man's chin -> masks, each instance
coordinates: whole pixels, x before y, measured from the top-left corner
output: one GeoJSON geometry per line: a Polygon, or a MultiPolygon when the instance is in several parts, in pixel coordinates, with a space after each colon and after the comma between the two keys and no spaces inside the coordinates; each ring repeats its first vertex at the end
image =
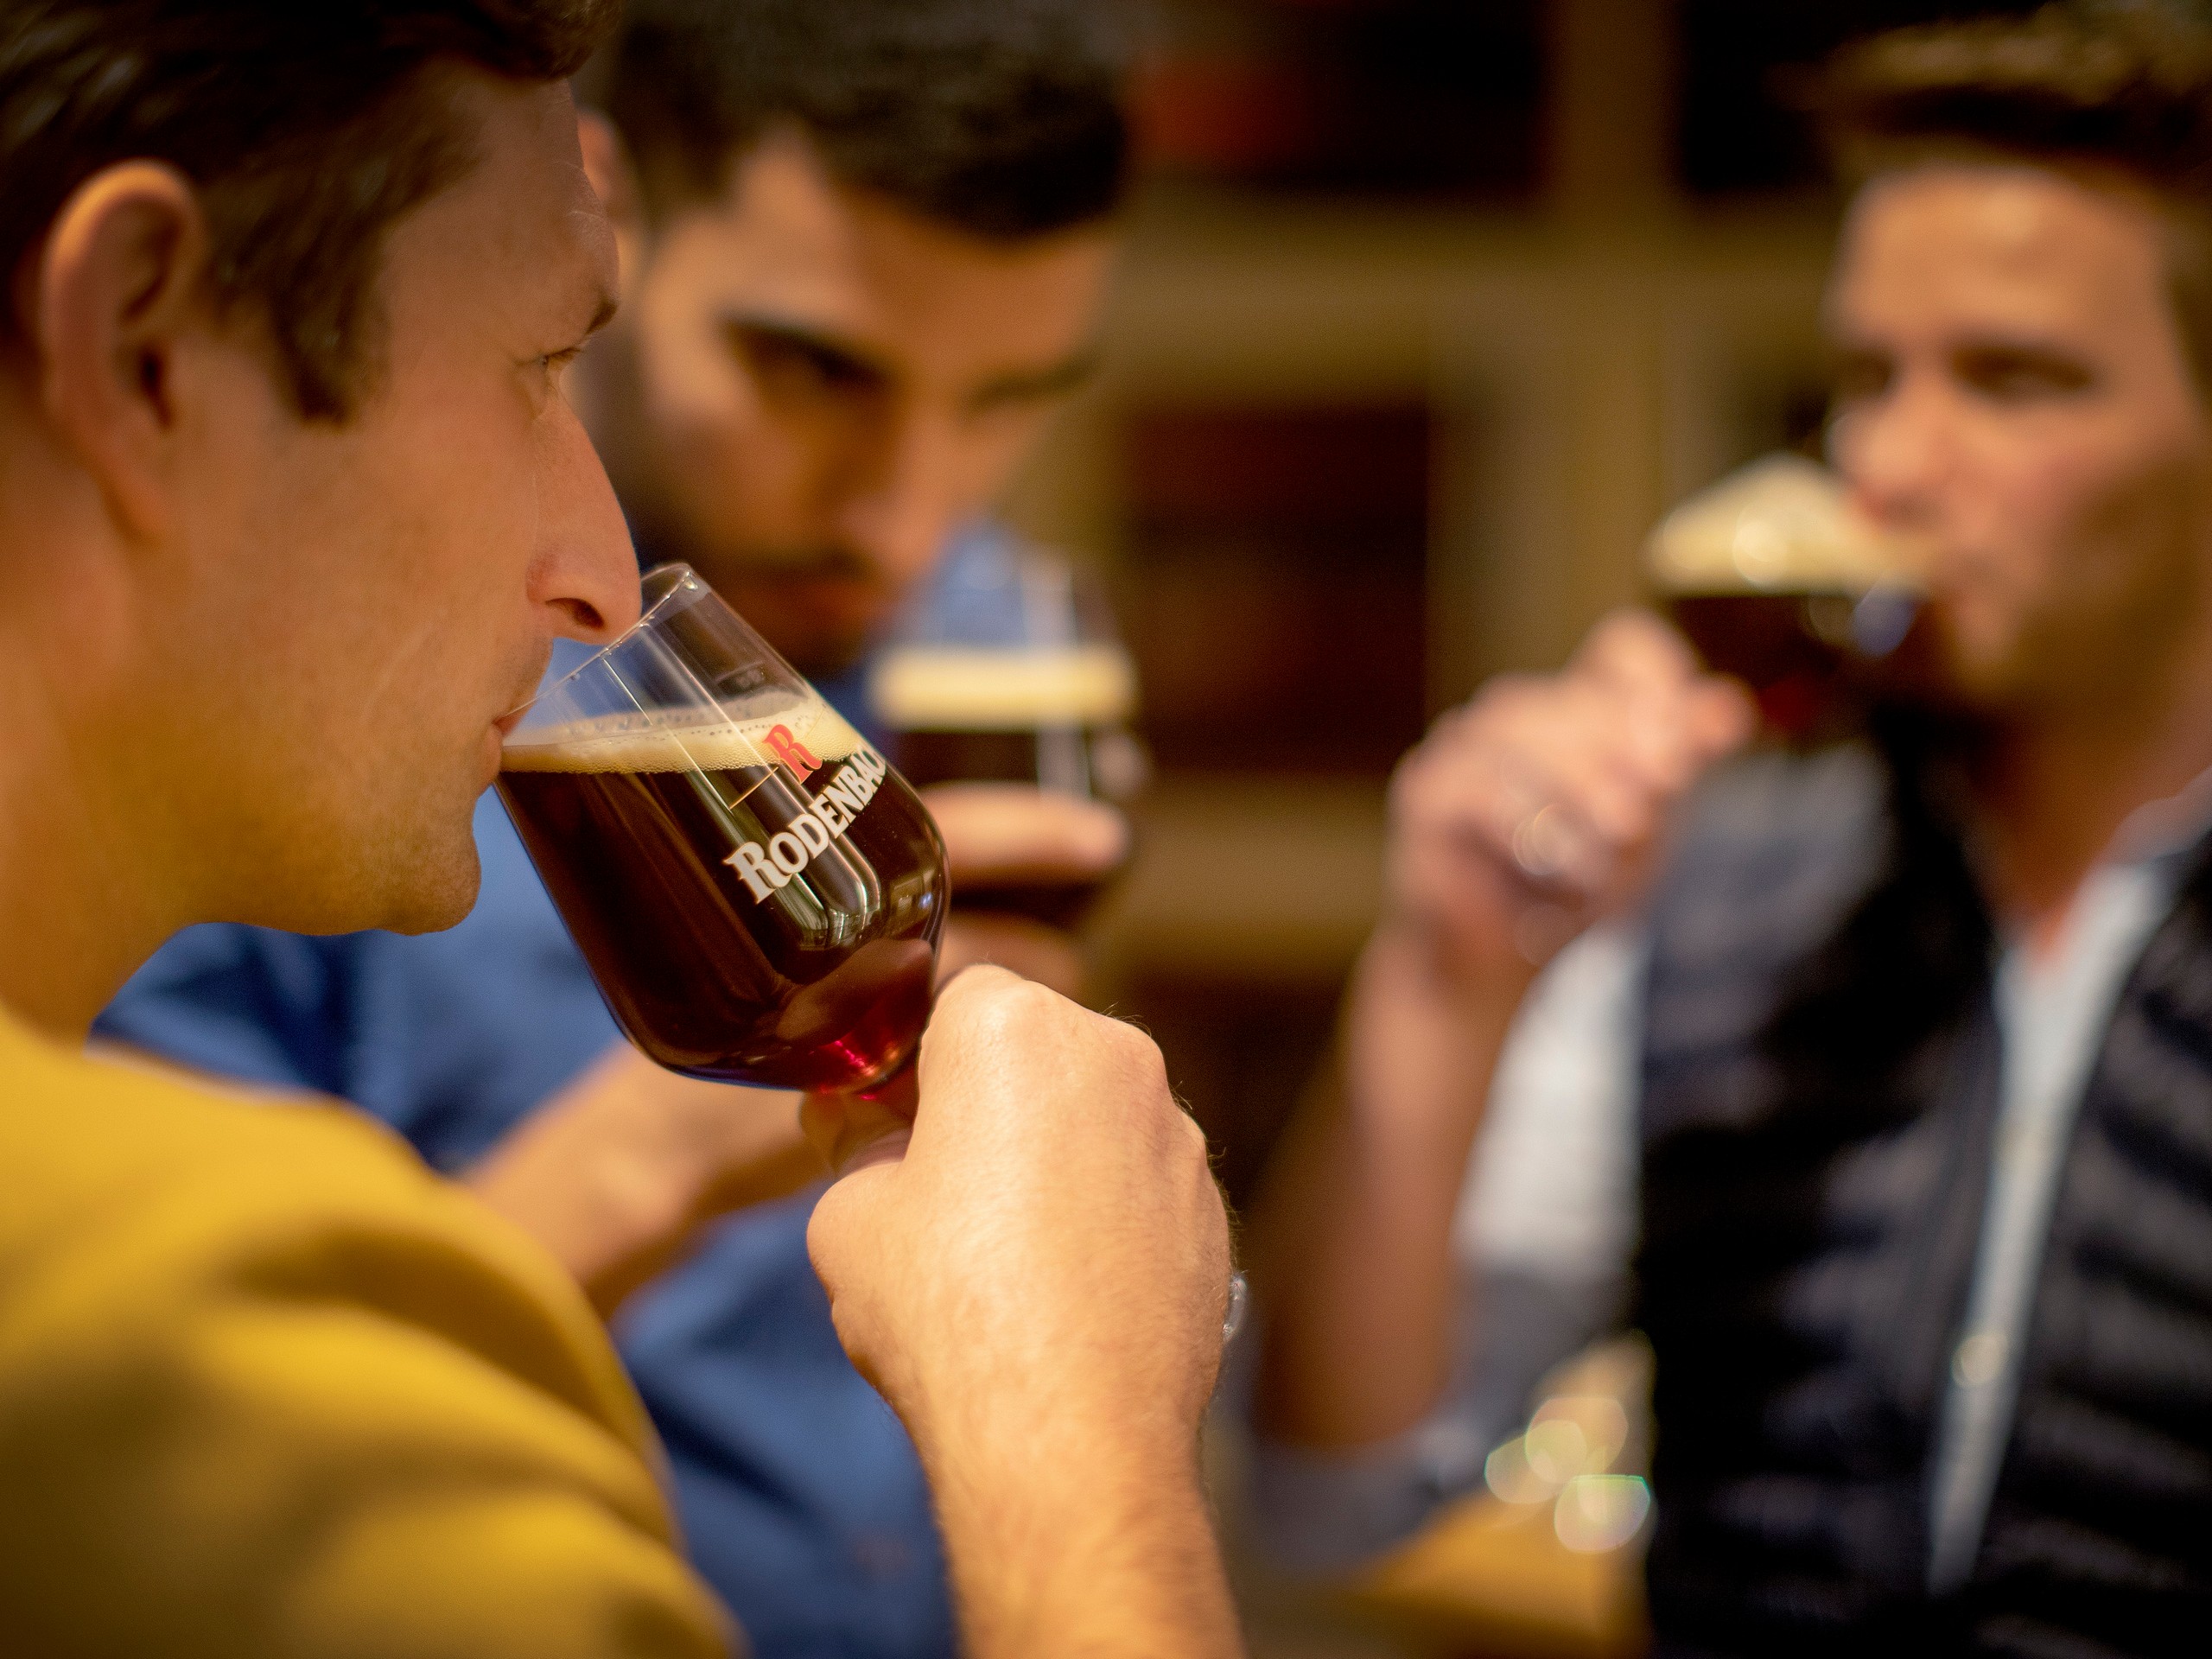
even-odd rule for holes
{"type": "Polygon", "coordinates": [[[1947,706],[1962,713],[1991,720],[2024,713],[2058,694],[2063,701],[2063,689],[2051,686],[2045,667],[2013,641],[1994,642],[1954,639],[1947,641],[1942,661],[1941,697],[1947,706]]]}
{"type": "Polygon", "coordinates": [[[804,674],[829,676],[855,666],[876,642],[896,613],[898,599],[876,584],[849,579],[751,574],[709,576],[718,592],[770,645],[804,674]]]}
{"type": "Polygon", "coordinates": [[[474,911],[481,886],[481,867],[472,832],[456,842],[440,836],[435,842],[391,841],[353,864],[354,880],[331,881],[315,896],[291,907],[285,917],[253,918],[284,931],[326,936],[375,931],[411,937],[442,932],[459,925],[474,911]]]}
{"type": "Polygon", "coordinates": [[[410,937],[443,932],[458,926],[474,909],[481,887],[480,863],[473,836],[462,846],[440,857],[425,858],[414,870],[397,872],[388,919],[378,925],[382,930],[410,937]]]}
{"type": "Polygon", "coordinates": [[[838,677],[856,668],[867,657],[876,640],[874,633],[857,637],[848,635],[817,639],[799,644],[782,653],[804,676],[818,680],[838,677]]]}
{"type": "Polygon", "coordinates": [[[1875,686],[1886,701],[1948,716],[1980,717],[2001,708],[2019,694],[2018,652],[1975,636],[1938,605],[1926,607],[1900,645],[1872,670],[1875,686]]]}
{"type": "Polygon", "coordinates": [[[867,655],[887,620],[887,607],[874,607],[864,613],[826,617],[817,606],[780,603],[772,598],[756,598],[753,603],[733,606],[775,650],[806,676],[829,677],[852,669],[867,655]]]}
{"type": "Polygon", "coordinates": [[[418,870],[402,885],[364,883],[340,892],[325,886],[315,893],[283,894],[259,893],[248,899],[235,901],[197,919],[213,922],[239,923],[283,932],[324,938],[375,931],[412,937],[447,931],[459,925],[474,910],[480,885],[473,873],[466,879],[426,880],[418,870]]]}

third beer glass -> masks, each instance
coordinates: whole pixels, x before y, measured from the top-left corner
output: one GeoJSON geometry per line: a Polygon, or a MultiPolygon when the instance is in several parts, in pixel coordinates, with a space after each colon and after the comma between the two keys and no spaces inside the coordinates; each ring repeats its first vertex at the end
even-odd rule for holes
{"type": "Polygon", "coordinates": [[[709,1079],[797,1089],[865,1089],[892,1075],[911,1057],[927,1018],[948,887],[944,848],[926,811],[896,772],[686,567],[668,565],[645,576],[645,614],[636,628],[540,695],[506,740],[499,787],[505,805],[620,1026],[640,1049],[670,1069],[709,1079]]]}
{"type": "Polygon", "coordinates": [[[1920,606],[1901,548],[1853,510],[1841,481],[1829,471],[1794,454],[1777,454],[1752,464],[1682,504],[1655,531],[1646,550],[1646,569],[1674,620],[1713,669],[1741,679],[1757,696],[1769,728],[1784,738],[1818,739],[1852,724],[1855,705],[1878,685],[1897,678],[1920,606]]]}

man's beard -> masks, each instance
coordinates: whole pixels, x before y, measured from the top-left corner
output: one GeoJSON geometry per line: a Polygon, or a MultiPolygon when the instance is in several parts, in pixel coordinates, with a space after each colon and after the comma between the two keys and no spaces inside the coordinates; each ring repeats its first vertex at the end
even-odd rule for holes
{"type": "Polygon", "coordinates": [[[863,604],[864,615],[824,614],[820,602],[805,591],[818,585],[880,594],[883,583],[873,567],[859,556],[842,548],[708,556],[693,562],[702,575],[804,674],[812,677],[838,676],[856,665],[878,642],[891,607],[889,601],[863,604]]]}

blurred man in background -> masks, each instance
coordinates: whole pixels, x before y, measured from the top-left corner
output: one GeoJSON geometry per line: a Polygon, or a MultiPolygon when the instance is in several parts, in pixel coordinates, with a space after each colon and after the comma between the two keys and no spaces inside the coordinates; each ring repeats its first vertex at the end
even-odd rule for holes
{"type": "MultiPolygon", "coordinates": [[[[1113,7],[1077,0],[639,0],[586,79],[585,163],[617,226],[625,308],[578,369],[578,400],[646,562],[691,563],[863,728],[858,666],[899,608],[992,566],[999,537],[976,523],[1051,415],[1088,374],[1130,156],[1122,100],[1128,45],[1113,7]]],[[[155,960],[102,1020],[102,1034],[219,1073],[340,1095],[385,1119],[549,1245],[608,1311],[687,1249],[696,1256],[626,1306],[621,1350],[670,1450],[690,1547],[764,1652],[950,1653],[953,1617],[921,1467],[897,1421],[842,1357],[804,1246],[811,1195],[703,1233],[732,1208],[804,1187],[821,1167],[798,1135],[791,1102],[660,1075],[624,1046],[498,805],[487,797],[476,820],[486,882],[476,913],[452,935],[308,939],[232,927],[195,931],[155,960]]],[[[1000,868],[1091,874],[1118,861],[1126,831],[1111,810],[1057,796],[937,799],[958,882],[1000,868]]],[[[948,963],[988,957],[1065,987],[1074,957],[1058,935],[954,917],[948,963]]]]}
{"type": "Polygon", "coordinates": [[[1337,1088],[1305,1116],[1272,1199],[1256,1507],[1277,1553],[1313,1570],[1343,1567],[1408,1535],[1442,1497],[1472,1485],[1538,1374],[1628,1313],[1656,1351],[1656,1513],[1647,1576],[1662,1652],[2184,1652],[2201,1647],[2212,1596],[2212,41],[2160,8],[2137,5],[1907,33],[1847,52],[1827,82],[1831,134],[1857,184],[1827,306],[1840,366],[1834,454],[1860,507],[1916,551],[1941,671],[1859,745],[1713,766],[1749,734],[1748,705],[1648,618],[1608,622],[1562,675],[1497,683],[1439,728],[1396,779],[1389,913],[1357,972],[1337,1088]],[[1462,1187],[1488,1103],[1484,1166],[1462,1187]]]}
{"type": "MultiPolygon", "coordinates": [[[[480,880],[472,807],[498,768],[507,715],[539,680],[555,642],[604,643],[637,618],[638,575],[613,491],[563,390],[563,370],[615,308],[613,231],[585,179],[568,77],[613,23],[612,4],[494,0],[270,6],[256,0],[0,0],[0,672],[11,721],[0,766],[0,1643],[13,1655],[714,1656],[733,1650],[727,1618],[679,1557],[652,1435],[600,1325],[559,1264],[373,1125],[312,1102],[239,1101],[143,1064],[99,1064],[73,1050],[130,971],[181,926],[222,918],[308,930],[448,927],[468,912],[480,880]]],[[[1219,1360],[1229,1239],[1200,1133],[1174,1106],[1157,1052],[1141,1036],[1002,972],[979,969],[946,989],[924,1045],[911,1143],[868,1148],[815,1211],[810,1236],[843,1338],[910,1425],[935,1478],[969,1652],[1230,1655],[1237,1642],[1197,1478],[1196,1431],[1219,1360]]],[[[864,1127],[826,1102],[813,1108],[833,1143],[864,1127]]]]}

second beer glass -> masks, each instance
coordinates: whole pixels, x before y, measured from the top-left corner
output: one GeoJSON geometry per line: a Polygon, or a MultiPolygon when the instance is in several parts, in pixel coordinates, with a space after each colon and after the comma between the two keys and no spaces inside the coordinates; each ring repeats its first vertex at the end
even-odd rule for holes
{"type": "MultiPolygon", "coordinates": [[[[1065,558],[993,535],[965,545],[957,555],[950,578],[880,654],[870,672],[868,693],[876,717],[889,730],[900,768],[917,785],[1012,785],[1128,806],[1147,779],[1149,762],[1129,728],[1135,709],[1136,671],[1115,632],[1103,598],[1065,558]]],[[[1075,876],[1063,871],[1001,870],[986,879],[962,883],[957,897],[963,911],[1023,917],[1054,929],[1073,929],[1087,916],[1118,870],[1075,876]]]]}
{"type": "Polygon", "coordinates": [[[506,740],[499,787],[505,805],[619,1023],[638,1047],[669,1069],[714,1080],[806,1090],[864,1089],[886,1079],[911,1058],[926,1020],[949,888],[944,849],[930,815],[898,773],[687,567],[668,565],[645,576],[645,614],[636,628],[540,695],[506,740]]]}

